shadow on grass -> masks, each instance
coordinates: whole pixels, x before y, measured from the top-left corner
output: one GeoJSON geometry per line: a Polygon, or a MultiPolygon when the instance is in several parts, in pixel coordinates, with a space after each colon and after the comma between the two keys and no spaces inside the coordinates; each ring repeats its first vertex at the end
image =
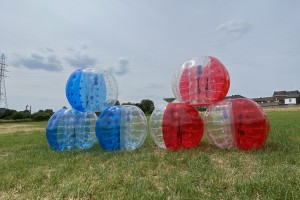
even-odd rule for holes
{"type": "Polygon", "coordinates": [[[261,149],[258,150],[261,151],[278,152],[293,152],[295,150],[293,146],[290,146],[285,144],[270,142],[266,143],[261,149]]]}

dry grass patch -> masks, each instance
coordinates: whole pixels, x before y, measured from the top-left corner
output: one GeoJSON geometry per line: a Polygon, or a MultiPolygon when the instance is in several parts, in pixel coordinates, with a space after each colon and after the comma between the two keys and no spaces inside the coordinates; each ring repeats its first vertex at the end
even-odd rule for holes
{"type": "Polygon", "coordinates": [[[45,128],[37,125],[25,124],[24,123],[20,124],[7,123],[5,124],[0,124],[0,134],[10,134],[21,133],[19,132],[28,134],[33,132],[36,131],[45,131],[45,128]]]}
{"type": "Polygon", "coordinates": [[[210,160],[214,167],[215,167],[221,170],[227,175],[230,177],[234,174],[234,170],[231,166],[230,162],[229,162],[228,158],[225,157],[219,154],[213,154],[210,156],[210,160]]]}
{"type": "Polygon", "coordinates": [[[293,107],[279,108],[274,107],[276,108],[273,108],[263,107],[263,110],[267,112],[287,112],[300,111],[300,106],[295,107],[297,106],[293,107]]]}

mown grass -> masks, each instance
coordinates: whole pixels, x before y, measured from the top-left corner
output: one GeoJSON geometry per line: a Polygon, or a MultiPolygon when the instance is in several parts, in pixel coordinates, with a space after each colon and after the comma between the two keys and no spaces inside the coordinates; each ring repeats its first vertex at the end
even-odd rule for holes
{"type": "MultiPolygon", "coordinates": [[[[56,152],[51,150],[46,142],[45,131],[35,129],[31,132],[24,132],[21,128],[12,133],[1,134],[1,128],[5,125],[0,123],[0,199],[133,199],[300,199],[300,112],[270,112],[268,114],[271,124],[271,129],[269,137],[263,148],[256,151],[221,150],[210,145],[204,137],[198,148],[173,152],[157,148],[149,136],[141,148],[133,152],[125,152],[113,153],[103,151],[98,144],[88,151],[80,152],[56,152]]],[[[32,122],[23,124],[45,128],[46,122],[32,122]]]]}

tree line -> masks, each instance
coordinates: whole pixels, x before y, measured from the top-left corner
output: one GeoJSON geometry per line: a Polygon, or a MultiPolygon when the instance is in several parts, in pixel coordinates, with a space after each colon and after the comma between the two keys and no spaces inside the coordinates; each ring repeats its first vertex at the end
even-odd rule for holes
{"type": "MultiPolygon", "coordinates": [[[[39,110],[39,111],[32,114],[31,114],[29,110],[22,111],[18,111],[11,109],[1,109],[0,112],[0,120],[24,120],[43,121],[49,120],[49,119],[54,113],[55,112],[51,109],[39,110]]],[[[139,103],[133,103],[129,102],[125,103],[122,103],[122,105],[134,105],[139,107],[146,115],[150,115],[153,112],[154,108],[154,102],[148,99],[144,99],[139,103]]],[[[120,105],[120,101],[117,101],[115,105],[120,105]]]]}
{"type": "MultiPolygon", "coordinates": [[[[129,102],[125,103],[122,103],[122,105],[134,105],[138,107],[147,115],[151,115],[154,109],[154,104],[152,100],[146,99],[142,99],[140,103],[133,103],[129,102]]],[[[117,100],[116,105],[120,105],[120,102],[118,101],[117,100]]]]}
{"type": "Polygon", "coordinates": [[[30,119],[34,121],[41,121],[48,120],[54,113],[52,109],[40,110],[39,111],[32,114],[31,114],[29,110],[22,111],[18,111],[11,109],[3,109],[0,113],[0,119],[5,120],[19,120],[30,119]]]}

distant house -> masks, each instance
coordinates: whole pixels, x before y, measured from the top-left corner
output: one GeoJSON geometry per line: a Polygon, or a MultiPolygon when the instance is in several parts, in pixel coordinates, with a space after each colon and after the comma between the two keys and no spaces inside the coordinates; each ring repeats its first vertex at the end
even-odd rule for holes
{"type": "Polygon", "coordinates": [[[237,94],[235,95],[227,96],[223,99],[227,99],[225,100],[229,99],[233,99],[242,98],[247,98],[241,95],[237,94]]]}
{"type": "Polygon", "coordinates": [[[279,104],[283,105],[283,104],[287,105],[298,104],[300,103],[300,92],[297,90],[293,90],[295,91],[274,91],[273,96],[279,103],[279,104]]]}
{"type": "Polygon", "coordinates": [[[279,104],[278,100],[274,97],[262,97],[258,98],[253,98],[252,100],[254,101],[260,105],[264,107],[265,106],[274,106],[279,105],[279,104]]]}

